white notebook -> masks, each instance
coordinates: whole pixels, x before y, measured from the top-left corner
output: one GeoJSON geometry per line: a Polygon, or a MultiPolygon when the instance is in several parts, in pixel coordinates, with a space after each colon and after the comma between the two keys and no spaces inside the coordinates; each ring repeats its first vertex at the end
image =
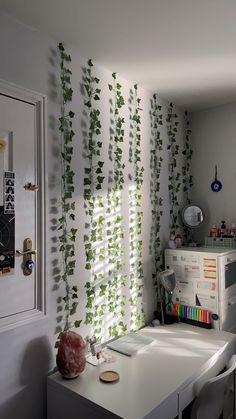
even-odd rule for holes
{"type": "Polygon", "coordinates": [[[154,342],[154,340],[153,339],[143,335],[138,334],[134,332],[132,332],[107,344],[107,347],[111,349],[126,355],[131,356],[135,354],[146,346],[154,342]]]}

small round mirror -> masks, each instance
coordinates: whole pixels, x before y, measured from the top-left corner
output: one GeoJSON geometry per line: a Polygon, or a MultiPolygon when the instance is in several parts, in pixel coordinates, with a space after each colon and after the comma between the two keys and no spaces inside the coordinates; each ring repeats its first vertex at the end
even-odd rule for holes
{"type": "Polygon", "coordinates": [[[204,216],[203,211],[198,205],[194,204],[190,204],[186,206],[185,206],[182,211],[182,218],[184,225],[190,228],[196,228],[200,226],[204,220],[204,216]]]}

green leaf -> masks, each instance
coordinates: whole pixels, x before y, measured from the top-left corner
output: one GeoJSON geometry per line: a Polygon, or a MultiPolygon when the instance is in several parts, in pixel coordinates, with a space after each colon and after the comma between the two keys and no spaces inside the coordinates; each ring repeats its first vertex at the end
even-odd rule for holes
{"type": "Polygon", "coordinates": [[[74,326],[77,328],[79,328],[82,322],[82,320],[77,320],[74,322],[74,326]]]}
{"type": "Polygon", "coordinates": [[[62,52],[66,51],[65,50],[65,49],[62,43],[60,42],[58,45],[58,49],[62,52]]]}
{"type": "Polygon", "coordinates": [[[103,176],[97,176],[97,182],[101,184],[102,182],[103,184],[104,178],[103,176]]]}
{"type": "Polygon", "coordinates": [[[91,185],[91,179],[88,178],[84,178],[84,185],[91,185]]]}
{"type": "Polygon", "coordinates": [[[92,250],[88,250],[90,251],[86,252],[86,255],[87,261],[92,261],[94,259],[94,255],[92,250]]]}

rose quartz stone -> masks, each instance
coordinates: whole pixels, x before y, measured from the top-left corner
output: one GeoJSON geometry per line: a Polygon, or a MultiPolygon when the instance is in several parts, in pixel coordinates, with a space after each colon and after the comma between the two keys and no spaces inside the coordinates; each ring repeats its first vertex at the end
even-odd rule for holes
{"type": "Polygon", "coordinates": [[[71,331],[63,333],[60,339],[60,341],[57,355],[56,360],[59,372],[61,373],[63,377],[69,379],[78,377],[81,372],[85,369],[86,360],[85,356],[86,348],[86,344],[82,337],[75,332],[71,331]]]}

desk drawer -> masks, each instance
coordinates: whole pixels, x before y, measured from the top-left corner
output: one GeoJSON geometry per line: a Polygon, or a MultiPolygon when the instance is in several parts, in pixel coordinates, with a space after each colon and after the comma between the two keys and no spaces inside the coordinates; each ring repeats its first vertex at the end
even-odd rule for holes
{"type": "Polygon", "coordinates": [[[173,419],[177,417],[178,415],[178,394],[170,396],[165,402],[164,402],[147,415],[142,419],[155,419],[159,418],[164,419],[173,419]]]}
{"type": "Polygon", "coordinates": [[[121,419],[119,416],[104,409],[99,406],[92,403],[88,400],[74,393],[67,390],[62,387],[56,387],[48,383],[47,390],[47,418],[50,419],[67,419],[65,418],[76,419],[121,419]]]}

